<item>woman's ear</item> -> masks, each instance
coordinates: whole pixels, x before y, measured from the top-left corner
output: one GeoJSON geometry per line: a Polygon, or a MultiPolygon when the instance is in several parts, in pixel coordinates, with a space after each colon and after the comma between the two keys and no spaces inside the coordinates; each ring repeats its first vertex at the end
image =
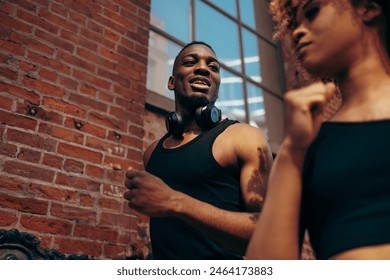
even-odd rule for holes
{"type": "Polygon", "coordinates": [[[170,76],[168,82],[167,88],[172,91],[173,89],[174,91],[175,85],[174,87],[174,82],[175,78],[172,76],[170,76]]]}
{"type": "Polygon", "coordinates": [[[376,1],[372,0],[367,0],[366,2],[365,0],[364,9],[362,15],[363,20],[365,23],[369,23],[376,19],[377,17],[383,13],[382,8],[376,1]]]}

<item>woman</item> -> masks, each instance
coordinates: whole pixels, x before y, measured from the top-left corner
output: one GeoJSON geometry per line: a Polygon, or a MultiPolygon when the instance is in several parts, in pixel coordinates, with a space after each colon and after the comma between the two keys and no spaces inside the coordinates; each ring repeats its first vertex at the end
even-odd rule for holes
{"type": "Polygon", "coordinates": [[[258,223],[247,251],[247,259],[298,259],[304,230],[308,229],[311,242],[317,259],[390,259],[390,155],[389,151],[390,135],[390,64],[388,52],[390,5],[387,0],[272,0],[271,6],[278,24],[278,35],[292,35],[300,65],[310,74],[335,81],[335,84],[318,82],[304,88],[285,93],[285,137],[271,171],[266,200],[258,223]],[[342,95],[343,104],[330,120],[323,122],[323,112],[329,101],[336,92],[336,88],[342,95]]]}

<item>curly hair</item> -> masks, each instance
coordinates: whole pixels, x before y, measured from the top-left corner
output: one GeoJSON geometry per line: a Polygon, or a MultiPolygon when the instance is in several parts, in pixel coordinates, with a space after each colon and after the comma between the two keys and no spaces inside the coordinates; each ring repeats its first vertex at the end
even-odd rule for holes
{"type": "MultiPolygon", "coordinates": [[[[270,5],[270,9],[273,14],[273,19],[275,23],[275,31],[273,36],[275,40],[279,40],[289,49],[293,50],[295,47],[292,38],[292,33],[297,26],[296,18],[297,10],[296,4],[294,7],[293,0],[271,0],[270,5]]],[[[304,85],[319,80],[326,82],[333,80],[326,77],[317,77],[312,75],[306,71],[299,60],[295,51],[293,53],[293,58],[295,62],[297,73],[301,78],[301,83],[304,85]]],[[[325,117],[327,118],[334,114],[338,109],[342,102],[342,98],[339,91],[332,101],[331,105],[326,108],[325,117]]],[[[387,23],[390,24],[390,0],[372,0],[382,7],[382,11],[387,23]]],[[[386,34],[386,46],[390,58],[390,27],[387,27],[386,34]]],[[[361,0],[350,0],[352,5],[358,4],[361,0]]],[[[341,1],[338,0],[333,3],[341,4],[341,1]]],[[[304,4],[309,0],[302,0],[302,4],[304,4]]]]}
{"type": "MultiPolygon", "coordinates": [[[[276,24],[275,26],[274,39],[282,39],[286,36],[290,36],[297,25],[296,20],[297,7],[293,5],[293,0],[271,0],[270,5],[270,9],[273,14],[273,18],[276,24]]],[[[377,3],[382,7],[383,15],[385,16],[387,23],[390,23],[390,0],[372,0],[377,3]]],[[[387,43],[390,43],[390,28],[386,30],[387,43]]],[[[358,4],[362,0],[348,0],[354,5],[358,4]]],[[[302,4],[303,4],[309,0],[302,0],[302,4]]]]}

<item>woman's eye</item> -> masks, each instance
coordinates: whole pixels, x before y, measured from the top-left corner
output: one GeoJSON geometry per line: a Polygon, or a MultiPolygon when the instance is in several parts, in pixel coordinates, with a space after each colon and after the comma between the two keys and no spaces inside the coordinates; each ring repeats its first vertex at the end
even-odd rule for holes
{"type": "Polygon", "coordinates": [[[305,13],[305,16],[309,21],[314,19],[317,14],[318,14],[319,9],[320,8],[316,6],[316,7],[309,8],[305,13]]]}

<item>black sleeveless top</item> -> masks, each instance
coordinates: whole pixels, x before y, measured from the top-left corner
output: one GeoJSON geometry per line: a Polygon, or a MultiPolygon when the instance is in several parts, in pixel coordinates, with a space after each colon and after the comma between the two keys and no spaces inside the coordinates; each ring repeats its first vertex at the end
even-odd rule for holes
{"type": "Polygon", "coordinates": [[[344,123],[328,122],[323,124],[316,139],[312,144],[307,153],[303,173],[303,205],[302,209],[303,225],[307,226],[313,248],[318,259],[327,259],[338,253],[357,247],[390,243],[390,120],[375,121],[354,123],[344,123]]]}
{"type": "MultiPolygon", "coordinates": [[[[216,138],[229,126],[237,122],[225,119],[210,130],[204,132],[188,143],[175,149],[165,149],[162,144],[168,135],[164,136],[159,142],[153,152],[147,165],[146,170],[162,179],[169,186],[194,198],[213,205],[219,208],[231,211],[245,211],[241,194],[239,177],[234,177],[216,162],[212,154],[212,146],[216,138]]],[[[181,220],[173,217],[150,218],[150,232],[153,256],[154,259],[241,259],[242,257],[231,253],[197,230],[181,220]]]]}

